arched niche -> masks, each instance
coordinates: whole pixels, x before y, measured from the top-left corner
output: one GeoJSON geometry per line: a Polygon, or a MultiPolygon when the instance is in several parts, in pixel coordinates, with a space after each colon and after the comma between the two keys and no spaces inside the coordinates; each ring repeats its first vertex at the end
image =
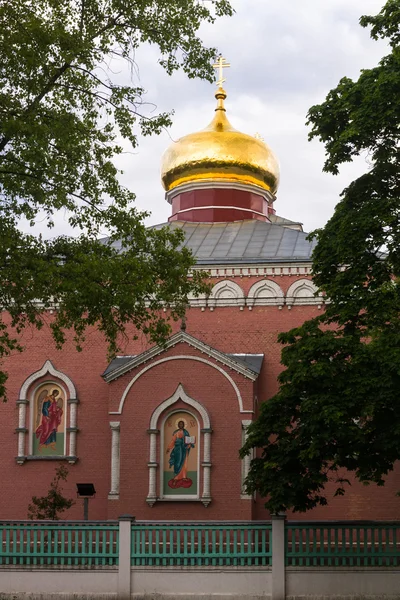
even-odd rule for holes
{"type": "Polygon", "coordinates": [[[230,280],[225,280],[219,282],[214,286],[208,299],[208,305],[212,311],[215,307],[232,306],[239,306],[242,310],[246,302],[242,288],[237,283],[230,280]]]}
{"type": "MultiPolygon", "coordinates": [[[[148,466],[149,470],[149,489],[146,501],[152,507],[156,501],[163,500],[162,485],[162,476],[160,480],[161,495],[157,495],[157,472],[163,468],[164,457],[160,455],[164,444],[160,444],[157,451],[157,438],[162,430],[167,419],[186,410],[188,414],[199,414],[199,449],[202,454],[199,464],[199,472],[200,478],[197,498],[191,498],[201,501],[206,507],[211,501],[210,477],[211,461],[211,421],[207,410],[202,404],[187,394],[180,383],[174,394],[169,398],[163,401],[154,411],[151,417],[148,432],[150,437],[148,466]],[[200,495],[200,487],[202,483],[202,492],[200,495]],[[179,401],[179,413],[177,405],[179,401]],[[191,409],[196,409],[194,413],[191,409]],[[183,409],[181,402],[185,407],[183,409]]],[[[171,500],[177,501],[191,499],[184,496],[177,496],[171,500]]]]}
{"type": "MultiPolygon", "coordinates": [[[[21,386],[17,402],[18,410],[18,426],[16,430],[18,437],[18,450],[16,460],[18,464],[22,464],[27,460],[66,460],[72,464],[77,461],[76,452],[77,416],[77,407],[78,401],[75,387],[71,379],[64,373],[56,369],[48,359],[41,369],[31,374],[21,386]],[[58,409],[54,407],[54,420],[61,411],[63,415],[64,433],[66,440],[63,453],[60,454],[56,451],[45,456],[41,456],[33,451],[33,435],[38,429],[36,421],[38,406],[38,393],[43,395],[47,388],[49,398],[57,392],[58,402],[57,400],[58,409]],[[26,452],[26,438],[27,434],[29,442],[28,452],[26,452]],[[68,447],[68,452],[64,451],[68,447]]],[[[42,412],[46,416],[45,411],[54,401],[40,397],[42,412]]],[[[38,427],[43,427],[41,422],[38,427]]]]}
{"type": "Polygon", "coordinates": [[[269,280],[264,280],[256,283],[251,287],[248,294],[246,303],[250,310],[251,310],[253,306],[264,306],[268,305],[283,306],[284,302],[284,295],[283,291],[275,281],[269,280]]]}
{"type": "Polygon", "coordinates": [[[300,279],[293,283],[289,288],[286,295],[286,303],[288,306],[295,305],[321,305],[323,301],[322,295],[312,281],[305,279],[300,279]]]}

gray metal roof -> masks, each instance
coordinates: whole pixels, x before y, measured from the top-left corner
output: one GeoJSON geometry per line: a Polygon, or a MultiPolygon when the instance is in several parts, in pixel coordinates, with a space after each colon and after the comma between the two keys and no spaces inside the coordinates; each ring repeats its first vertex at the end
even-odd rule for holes
{"type": "Polygon", "coordinates": [[[234,264],[241,263],[265,263],[295,261],[309,261],[316,241],[311,242],[306,239],[308,234],[297,229],[293,229],[283,224],[265,222],[256,220],[248,220],[246,221],[211,223],[196,223],[177,221],[169,225],[174,228],[181,228],[185,234],[185,241],[182,246],[189,248],[197,258],[197,263],[201,265],[228,263],[234,264]]]}
{"type": "MultiPolygon", "coordinates": [[[[185,233],[185,240],[181,246],[190,249],[196,258],[199,265],[270,263],[283,262],[299,262],[310,261],[312,252],[316,242],[311,242],[306,239],[308,234],[302,231],[299,224],[277,216],[274,223],[252,220],[229,222],[201,223],[194,223],[183,221],[178,221],[152,226],[157,229],[167,225],[173,228],[179,228],[185,233]]],[[[114,246],[119,248],[121,243],[115,242],[114,246]]]]}
{"type": "Polygon", "coordinates": [[[255,372],[259,374],[261,370],[262,364],[264,358],[264,354],[227,354],[227,356],[238,362],[242,363],[249,368],[255,372]]]}
{"type": "Polygon", "coordinates": [[[297,229],[300,231],[303,231],[303,225],[301,222],[293,221],[283,217],[281,217],[277,215],[270,214],[268,218],[273,223],[274,223],[292,228],[297,229]]]}
{"type": "Polygon", "coordinates": [[[128,356],[118,356],[113,359],[108,365],[104,372],[103,372],[102,376],[104,376],[110,373],[118,368],[122,366],[134,358],[135,358],[136,355],[132,355],[128,356]]]}
{"type": "MultiPolygon", "coordinates": [[[[221,352],[209,346],[204,345],[201,341],[188,334],[181,331],[169,338],[167,345],[177,341],[178,338],[184,341],[192,342],[193,345],[201,345],[202,349],[207,348],[219,357],[228,361],[231,367],[235,367],[239,369],[244,367],[251,370],[255,375],[255,379],[260,372],[265,354],[230,354],[221,352]]],[[[142,359],[148,358],[146,354],[163,351],[161,347],[154,347],[138,355],[118,356],[111,361],[102,375],[107,381],[114,379],[114,373],[120,374],[124,374],[123,366],[127,368],[139,365],[142,359]]]]}

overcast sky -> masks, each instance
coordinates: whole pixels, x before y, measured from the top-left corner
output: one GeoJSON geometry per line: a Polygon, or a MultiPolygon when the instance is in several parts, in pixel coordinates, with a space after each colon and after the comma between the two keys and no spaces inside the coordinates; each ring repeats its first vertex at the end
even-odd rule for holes
{"type": "MultiPolygon", "coordinates": [[[[303,222],[306,231],[323,226],[332,214],[341,190],[368,166],[362,159],[357,165],[346,165],[336,177],[322,173],[324,149],[317,141],[307,142],[306,114],[309,107],[322,102],[330,89],[336,86],[342,76],[357,78],[361,69],[373,67],[387,51],[384,43],[370,40],[369,31],[360,27],[358,21],[361,14],[377,14],[384,0],[231,0],[237,13],[232,17],[219,20],[216,24],[201,28],[201,37],[207,45],[216,46],[232,66],[226,71],[227,115],[235,128],[252,135],[259,133],[276,154],[281,165],[281,181],[275,206],[278,215],[303,222]]],[[[124,170],[123,183],[137,194],[137,207],[151,211],[150,224],[166,222],[170,214],[170,205],[165,201],[160,179],[160,165],[163,152],[173,140],[204,127],[212,120],[215,106],[215,87],[207,82],[189,80],[182,72],[168,77],[158,63],[157,48],[142,47],[136,57],[140,82],[147,92],[146,99],[156,105],[159,111],[175,109],[174,124],[170,130],[157,137],[141,139],[139,147],[119,158],[118,166],[124,170]]],[[[65,232],[65,226],[60,221],[51,235],[65,232]]]]}
{"type": "MultiPolygon", "coordinates": [[[[320,142],[307,142],[306,114],[309,107],[324,100],[328,92],[344,76],[357,78],[361,69],[373,67],[387,51],[384,44],[370,40],[369,31],[360,27],[358,21],[361,14],[377,14],[384,3],[380,0],[232,0],[236,13],[233,17],[219,20],[215,25],[204,27],[200,33],[206,45],[216,45],[232,66],[226,70],[227,113],[232,125],[243,132],[253,135],[258,132],[277,155],[281,168],[281,182],[275,207],[279,215],[303,222],[307,231],[324,225],[332,213],[341,191],[354,177],[368,167],[363,159],[356,165],[346,165],[336,177],[322,173],[324,150],[320,142]]],[[[137,194],[137,206],[153,212],[148,222],[152,224],[166,221],[171,212],[160,183],[160,165],[162,154],[171,141],[206,126],[212,120],[215,104],[214,95],[215,87],[206,82],[188,80],[183,73],[168,77],[157,63],[157,51],[145,47],[137,55],[140,77],[148,98],[161,110],[175,109],[174,123],[169,133],[142,140],[135,154],[124,155],[121,164],[125,172],[123,182],[137,194]]]]}

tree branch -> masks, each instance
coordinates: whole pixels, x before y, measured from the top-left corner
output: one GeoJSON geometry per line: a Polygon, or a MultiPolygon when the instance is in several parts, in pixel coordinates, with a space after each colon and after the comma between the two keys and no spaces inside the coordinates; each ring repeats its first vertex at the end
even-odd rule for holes
{"type": "MultiPolygon", "coordinates": [[[[41,101],[51,90],[59,78],[72,66],[72,62],[80,56],[81,52],[79,52],[74,56],[71,59],[58,68],[39,94],[35,97],[31,103],[23,112],[20,118],[32,112],[41,101]]],[[[118,24],[117,22],[121,15],[120,13],[112,19],[98,31],[93,34],[88,41],[92,41],[104,33],[109,29],[118,24]]],[[[13,136],[4,136],[0,141],[0,154],[11,140],[13,136]]]]}

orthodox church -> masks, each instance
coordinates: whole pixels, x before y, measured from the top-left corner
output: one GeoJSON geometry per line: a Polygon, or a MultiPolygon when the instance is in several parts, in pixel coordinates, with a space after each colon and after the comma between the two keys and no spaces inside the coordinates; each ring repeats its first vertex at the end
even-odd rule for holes
{"type": "MultiPolygon", "coordinates": [[[[324,311],[324,298],[318,294],[310,276],[313,245],[299,223],[277,215],[275,206],[279,179],[278,159],[262,139],[239,132],[228,121],[225,104],[226,96],[221,72],[214,118],[207,128],[183,137],[168,148],[162,159],[162,181],[171,210],[169,226],[184,231],[184,245],[193,251],[199,268],[209,271],[213,286],[210,296],[191,298],[184,328],[177,328],[164,347],[150,347],[144,339],[128,342],[125,353],[107,364],[105,343],[100,333],[94,329],[88,333],[82,352],[77,353],[71,343],[56,351],[48,330],[24,332],[22,342],[27,350],[7,359],[9,401],[1,407],[0,434],[2,453],[0,519],[25,519],[32,496],[46,495],[56,467],[66,464],[69,478],[63,485],[64,496],[75,498],[77,483],[92,483],[97,494],[90,500],[89,519],[108,520],[126,513],[145,520],[261,520],[270,518],[262,497],[246,495],[243,485],[252,458],[239,459],[238,452],[245,439],[248,426],[257,416],[259,406],[277,391],[277,376],[282,368],[277,335],[324,311]]],[[[398,472],[389,477],[385,488],[363,487],[354,481],[344,497],[331,499],[328,506],[289,518],[326,519],[394,519],[398,517],[400,478],[398,472]]],[[[82,502],[79,498],[64,518],[82,519],[82,502]]]]}

